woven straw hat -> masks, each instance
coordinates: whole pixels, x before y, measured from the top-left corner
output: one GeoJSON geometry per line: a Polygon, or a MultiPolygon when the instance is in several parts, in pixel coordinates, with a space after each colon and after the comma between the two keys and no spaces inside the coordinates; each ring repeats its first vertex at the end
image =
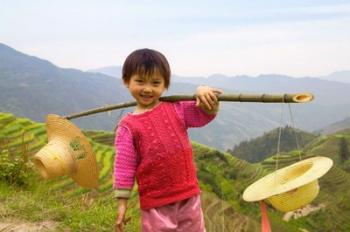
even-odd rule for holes
{"type": "Polygon", "coordinates": [[[251,202],[256,201],[267,200],[275,208],[283,212],[292,211],[310,203],[317,196],[319,191],[318,179],[330,170],[334,162],[330,158],[324,157],[314,157],[300,161],[289,166],[285,167],[265,176],[249,186],[243,193],[243,200],[251,202]]]}
{"type": "Polygon", "coordinates": [[[79,185],[86,188],[98,188],[98,170],[95,157],[91,146],[89,142],[82,132],[72,123],[66,119],[57,115],[49,114],[47,117],[46,126],[48,139],[48,143],[34,155],[33,160],[36,167],[44,178],[49,179],[60,176],[68,175],[79,185]]]}

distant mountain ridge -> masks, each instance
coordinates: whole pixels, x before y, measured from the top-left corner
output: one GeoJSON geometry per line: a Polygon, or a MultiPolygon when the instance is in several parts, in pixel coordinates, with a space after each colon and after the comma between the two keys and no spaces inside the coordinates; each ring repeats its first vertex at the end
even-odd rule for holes
{"type": "MultiPolygon", "coordinates": [[[[253,77],[245,75],[233,76],[228,76],[221,74],[215,74],[208,77],[183,77],[173,74],[172,78],[172,82],[183,83],[190,83],[195,85],[204,84],[220,88],[234,92],[241,91],[256,93],[261,93],[264,91],[274,93],[299,92],[312,92],[315,96],[317,101],[321,101],[331,105],[338,105],[344,103],[348,104],[349,100],[345,98],[350,96],[349,90],[350,88],[350,83],[342,83],[336,80],[323,79],[310,77],[296,78],[285,75],[271,74],[266,74],[253,77]]],[[[113,72],[120,72],[120,66],[108,66],[107,68],[95,69],[96,72],[107,74],[107,70],[113,70],[113,72]]],[[[341,72],[343,76],[347,75],[350,72],[345,71],[341,72]]],[[[337,73],[329,75],[337,75],[337,73]]]]}
{"type": "Polygon", "coordinates": [[[321,79],[329,80],[332,81],[336,81],[346,83],[350,83],[350,70],[342,70],[344,71],[340,71],[332,73],[330,75],[318,77],[321,79]]]}
{"type": "MultiPolygon", "coordinates": [[[[66,69],[60,68],[45,60],[24,54],[0,43],[0,111],[6,111],[38,121],[44,121],[47,114],[52,113],[65,115],[107,105],[133,100],[119,78],[113,78],[107,75],[96,72],[84,72],[74,69],[66,69]]],[[[165,95],[178,94],[193,94],[198,84],[206,84],[223,89],[225,93],[249,92],[264,93],[276,93],[310,91],[317,97],[313,103],[293,105],[296,127],[309,131],[313,131],[350,116],[350,84],[307,78],[301,79],[277,75],[262,75],[256,78],[247,76],[229,77],[222,75],[214,75],[208,78],[186,78],[173,75],[170,88],[165,95]]],[[[216,119],[204,128],[189,131],[192,139],[219,149],[228,149],[242,141],[260,136],[265,132],[277,127],[280,123],[281,104],[241,103],[222,103],[220,111],[216,119]]],[[[122,111],[113,111],[109,113],[103,113],[73,120],[84,129],[100,129],[113,131],[122,111]]],[[[124,114],[132,109],[124,109],[124,114]]],[[[285,116],[287,111],[285,105],[284,110],[285,116]]]]}
{"type": "Polygon", "coordinates": [[[120,66],[106,66],[104,67],[99,68],[95,69],[91,69],[87,71],[90,72],[91,72],[104,74],[112,77],[121,78],[122,74],[122,67],[120,66]]]}
{"type": "MultiPolygon", "coordinates": [[[[314,79],[317,78],[317,79],[331,81],[345,83],[350,83],[350,70],[344,70],[342,71],[334,72],[328,75],[314,77],[310,77],[314,79]]],[[[104,67],[88,70],[90,72],[95,72],[104,74],[118,78],[122,77],[121,76],[121,71],[122,67],[120,66],[108,66],[104,67]]],[[[290,78],[289,76],[285,75],[270,74],[266,75],[267,74],[263,75],[259,75],[258,77],[253,77],[246,75],[233,76],[235,77],[233,78],[257,78],[267,76],[269,77],[274,76],[281,78],[281,77],[290,78]]],[[[196,81],[190,81],[197,83],[199,80],[218,77],[230,77],[222,74],[214,74],[207,77],[186,77],[187,80],[189,78],[193,80],[198,80],[196,81]]],[[[172,78],[176,81],[181,82],[183,81],[183,77],[177,76],[175,73],[172,78]]],[[[309,77],[301,77],[304,78],[311,78],[309,77]]]]}
{"type": "MultiPolygon", "coordinates": [[[[195,85],[204,84],[222,89],[226,92],[239,93],[243,92],[248,93],[274,93],[278,94],[287,93],[310,92],[314,94],[315,98],[313,102],[306,104],[302,104],[293,106],[298,112],[298,116],[296,125],[302,129],[310,131],[316,130],[350,116],[350,87],[350,83],[344,83],[317,78],[306,77],[302,78],[294,78],[289,76],[276,74],[262,75],[255,77],[245,75],[235,76],[228,76],[220,74],[215,74],[208,77],[183,77],[173,74],[172,79],[172,83],[185,83],[195,85]],[[317,118],[312,116],[317,114],[317,118]]],[[[268,111],[278,111],[278,107],[271,105],[252,104],[243,106],[243,108],[248,108],[251,110],[264,108],[268,111]]],[[[276,115],[269,115],[271,120],[276,122],[277,118],[276,115]]],[[[103,68],[99,71],[103,72],[103,68]]],[[[345,71],[342,73],[348,73],[345,71]]]]}
{"type": "MultiPolygon", "coordinates": [[[[118,80],[102,74],[84,72],[74,69],[62,69],[45,60],[21,53],[5,45],[0,44],[0,111],[8,111],[20,116],[25,116],[37,121],[44,121],[47,114],[52,113],[65,115],[108,104],[112,104],[118,101],[130,99],[128,94],[124,87],[120,85],[118,80]]],[[[78,124],[93,127],[107,127],[105,120],[88,121],[81,119],[78,124]]]]}

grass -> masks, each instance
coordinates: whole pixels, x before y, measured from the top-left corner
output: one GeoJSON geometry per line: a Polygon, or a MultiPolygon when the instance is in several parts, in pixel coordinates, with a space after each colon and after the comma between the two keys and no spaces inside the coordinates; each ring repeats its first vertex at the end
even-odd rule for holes
{"type": "MultiPolygon", "coordinates": [[[[73,198],[65,197],[64,191],[60,190],[53,190],[50,185],[44,182],[39,182],[39,184],[24,190],[16,187],[4,185],[4,183],[0,183],[0,211],[0,220],[10,219],[14,218],[22,220],[35,222],[40,221],[52,221],[59,222],[59,226],[57,230],[62,231],[68,228],[72,231],[113,231],[117,208],[117,201],[113,198],[111,193],[107,196],[99,193],[86,193],[73,198]]],[[[127,229],[133,229],[128,231],[133,231],[139,225],[135,219],[134,222],[127,225],[127,229]]],[[[127,216],[133,215],[138,217],[136,210],[130,209],[127,216]]]]}
{"type": "MultiPolygon", "coordinates": [[[[101,188],[97,191],[88,190],[78,187],[69,177],[63,177],[48,181],[43,180],[37,173],[33,175],[26,188],[13,186],[6,183],[0,180],[0,221],[7,219],[30,221],[34,222],[41,221],[53,221],[58,222],[59,226],[58,231],[65,231],[68,227],[70,231],[113,231],[115,218],[117,210],[117,202],[113,195],[111,178],[106,178],[111,175],[113,165],[114,151],[113,147],[101,144],[91,141],[94,151],[98,154],[97,161],[101,167],[99,180],[101,188]]],[[[17,118],[10,114],[6,114],[0,113],[0,119],[1,123],[0,134],[4,140],[1,140],[2,144],[0,148],[5,149],[14,149],[19,146],[23,145],[22,137],[24,139],[24,144],[27,144],[27,153],[31,155],[47,143],[45,126],[41,123],[37,123],[21,118],[17,118]]],[[[132,216],[133,220],[126,226],[126,231],[138,231],[139,222],[138,205],[137,206],[138,198],[134,197],[130,201],[132,206],[128,211],[128,215],[132,216]]],[[[95,132],[96,137],[100,138],[99,134],[95,132]]],[[[103,133],[104,138],[109,133],[103,133]]],[[[34,173],[34,170],[27,170],[34,173]]]]}

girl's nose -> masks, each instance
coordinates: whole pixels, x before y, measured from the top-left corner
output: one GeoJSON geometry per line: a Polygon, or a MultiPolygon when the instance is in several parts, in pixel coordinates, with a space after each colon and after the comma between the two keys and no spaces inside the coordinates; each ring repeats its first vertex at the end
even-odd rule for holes
{"type": "Polygon", "coordinates": [[[151,92],[152,90],[149,86],[145,86],[143,90],[145,92],[151,92]]]}

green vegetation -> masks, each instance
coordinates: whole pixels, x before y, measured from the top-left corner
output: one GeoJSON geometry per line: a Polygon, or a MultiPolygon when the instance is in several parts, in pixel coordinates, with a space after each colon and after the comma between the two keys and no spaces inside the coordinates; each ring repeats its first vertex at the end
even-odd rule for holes
{"type": "Polygon", "coordinates": [[[25,157],[21,157],[20,155],[14,154],[5,149],[4,150],[0,149],[0,182],[4,182],[8,184],[9,185],[13,185],[24,186],[28,185],[31,179],[30,177],[32,173],[27,171],[31,168],[28,162],[26,162],[25,157]]]}
{"type": "Polygon", "coordinates": [[[350,155],[348,147],[347,139],[346,141],[345,137],[342,137],[339,142],[339,151],[340,159],[342,163],[347,161],[349,159],[350,155]]]}
{"type": "MultiPolygon", "coordinates": [[[[258,204],[254,203],[248,203],[242,200],[243,191],[247,186],[276,168],[277,158],[279,167],[286,166],[301,159],[317,155],[324,155],[332,158],[336,164],[320,181],[321,190],[313,205],[324,204],[325,207],[302,218],[292,219],[288,222],[283,220],[283,214],[268,206],[269,218],[273,231],[297,231],[304,229],[311,231],[350,231],[350,178],[346,164],[349,160],[342,162],[340,153],[344,151],[343,144],[349,144],[350,138],[348,134],[337,133],[329,136],[318,137],[309,143],[301,153],[297,151],[285,152],[277,156],[272,156],[259,163],[253,164],[235,157],[228,153],[221,152],[201,144],[193,142],[194,155],[202,192],[202,202],[207,231],[260,231],[260,214],[258,204]]],[[[113,145],[114,133],[99,131],[89,131],[84,133],[89,136],[100,169],[99,184],[99,190],[88,190],[80,188],[69,178],[63,177],[48,181],[44,181],[32,167],[30,157],[38,151],[47,141],[44,125],[33,122],[27,119],[17,118],[10,114],[0,113],[1,162],[0,173],[4,173],[9,164],[18,165],[13,167],[12,172],[21,170],[25,170],[26,176],[11,175],[12,179],[1,177],[0,182],[0,221],[12,218],[34,222],[48,220],[58,222],[58,231],[64,231],[68,228],[72,231],[112,231],[117,210],[117,202],[113,195],[112,182],[114,151],[113,145]]],[[[132,218],[126,226],[126,231],[140,231],[139,224],[140,219],[138,197],[135,187],[130,201],[127,216],[132,218]]]]}
{"type": "Polygon", "coordinates": [[[114,134],[110,132],[104,131],[95,131],[89,130],[91,131],[85,131],[84,133],[87,137],[91,138],[94,142],[103,144],[109,146],[114,146],[114,134]]]}
{"type": "MultiPolygon", "coordinates": [[[[42,179],[34,169],[30,159],[47,141],[44,124],[40,123],[36,123],[24,118],[17,118],[10,114],[0,113],[0,162],[0,219],[13,218],[29,221],[37,221],[50,220],[60,222],[58,230],[65,230],[67,227],[73,231],[112,231],[114,226],[114,222],[117,206],[116,200],[113,196],[112,183],[112,169],[114,157],[114,151],[113,147],[94,142],[95,137],[91,136],[91,142],[96,153],[98,164],[100,168],[100,176],[99,181],[100,187],[98,191],[92,191],[80,188],[69,178],[63,177],[54,180],[46,181],[42,179]]],[[[139,214],[138,210],[138,199],[134,191],[134,196],[130,202],[131,207],[128,213],[128,217],[134,218],[126,227],[127,231],[138,231],[139,224],[138,223],[139,214]]],[[[96,134],[96,138],[101,138],[103,133],[100,132],[96,134]]],[[[113,137],[113,134],[105,132],[108,134],[113,137]]]]}
{"type": "MultiPolygon", "coordinates": [[[[261,136],[257,138],[253,139],[249,141],[244,141],[239,144],[232,149],[227,151],[239,158],[247,161],[252,163],[261,162],[269,156],[276,154],[277,150],[277,143],[279,135],[279,127],[273,130],[265,133],[261,136]]],[[[302,148],[309,142],[316,138],[318,136],[287,126],[281,129],[280,152],[288,152],[298,148],[297,141],[300,149],[302,148]]]]}
{"type": "Polygon", "coordinates": [[[33,139],[33,137],[29,135],[24,133],[20,124],[13,124],[16,118],[10,114],[0,114],[0,178],[0,182],[3,182],[9,185],[27,186],[31,176],[32,172],[28,171],[31,167],[28,162],[28,145],[33,139]]]}

